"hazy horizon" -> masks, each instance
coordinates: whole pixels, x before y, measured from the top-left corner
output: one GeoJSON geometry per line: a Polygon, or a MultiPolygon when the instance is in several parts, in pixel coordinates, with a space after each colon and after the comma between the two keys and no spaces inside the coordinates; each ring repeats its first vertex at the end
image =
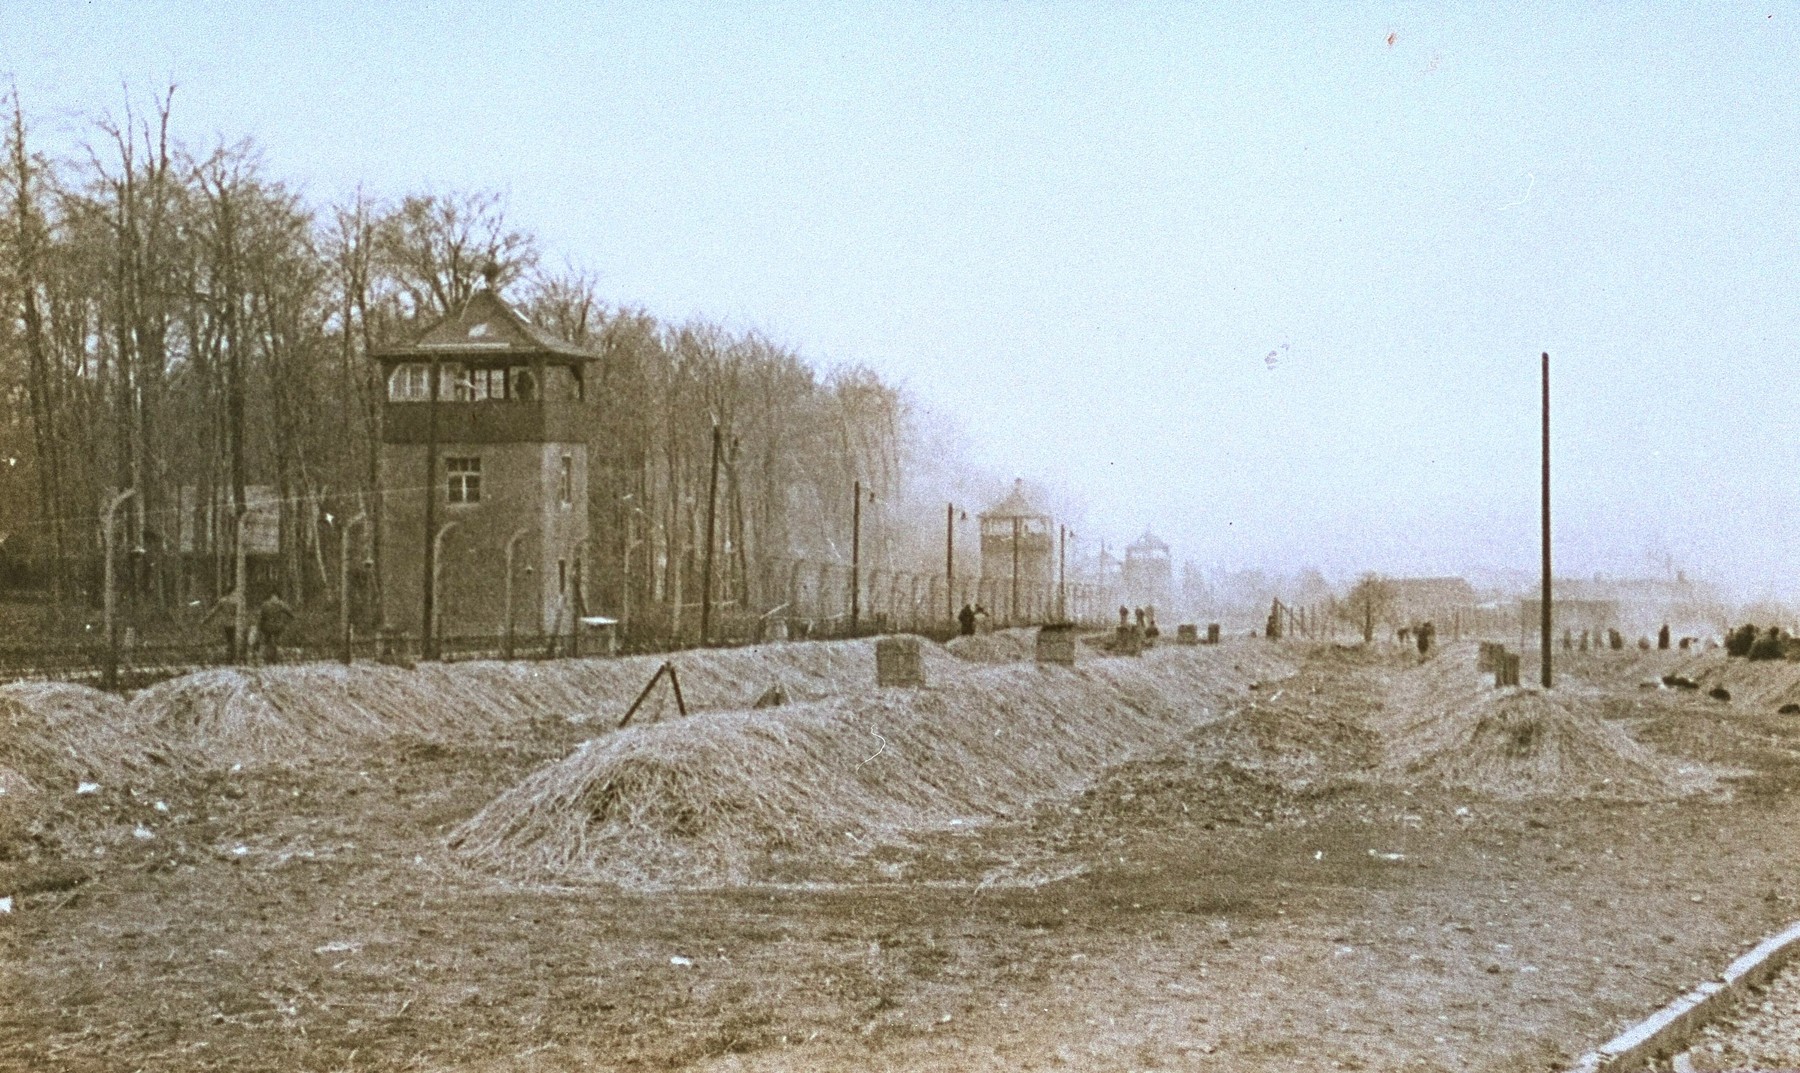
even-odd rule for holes
{"type": "Polygon", "coordinates": [[[1726,584],[1738,598],[1788,594],[1800,556],[1782,525],[1800,506],[1790,474],[1800,459],[1784,398],[1800,323],[1791,289],[1800,268],[1800,117],[1794,16],[1748,7],[1493,14],[1393,7],[1366,10],[942,4],[909,7],[709,6],[705,19],[673,8],[435,4],[424,8],[271,4],[240,13],[180,2],[111,10],[22,2],[0,13],[0,73],[15,79],[40,147],[68,153],[84,120],[177,82],[176,129],[191,143],[254,138],[275,174],[319,197],[495,187],[550,254],[596,272],[607,299],[677,321],[696,315],[763,331],[819,363],[866,363],[957,423],[978,465],[1048,484],[1086,505],[1086,529],[1118,546],[1153,528],[1187,561],[1227,568],[1428,574],[1537,568],[1538,353],[1552,353],[1557,575],[1658,575],[1670,565],[1726,584]]]}

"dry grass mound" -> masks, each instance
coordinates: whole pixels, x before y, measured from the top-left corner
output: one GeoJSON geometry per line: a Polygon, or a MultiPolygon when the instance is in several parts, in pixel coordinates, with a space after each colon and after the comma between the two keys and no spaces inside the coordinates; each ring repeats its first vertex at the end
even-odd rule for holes
{"type": "Polygon", "coordinates": [[[1194,754],[1200,759],[1229,764],[1277,782],[1288,792],[1303,792],[1339,776],[1370,770],[1378,763],[1381,752],[1380,737],[1359,722],[1339,716],[1321,706],[1301,704],[1298,697],[1272,696],[1269,700],[1255,702],[1231,718],[1205,728],[1194,737],[1194,754]]]}
{"type": "MultiPolygon", "coordinates": [[[[745,707],[770,685],[780,683],[789,697],[809,701],[872,684],[874,660],[872,641],[779,644],[648,657],[505,663],[494,661],[421,665],[411,670],[365,664],[349,667],[325,663],[250,669],[209,670],[159,684],[133,697],[123,716],[147,738],[202,764],[257,766],[355,755],[399,740],[475,745],[515,735],[537,720],[615,722],[665,658],[677,667],[689,710],[745,707]]],[[[651,724],[674,714],[675,707],[665,686],[655,693],[634,720],[651,724]]],[[[927,646],[927,674],[957,665],[934,646],[927,646]]]]}
{"type": "Polygon", "coordinates": [[[74,813],[97,812],[98,808],[82,809],[143,780],[160,756],[131,734],[122,717],[124,706],[116,697],[86,687],[59,683],[23,682],[0,686],[0,860],[25,854],[29,843],[43,840],[50,824],[74,813]]]}
{"type": "Polygon", "coordinates": [[[1390,743],[1390,769],[1408,778],[1423,777],[1502,798],[1551,797],[1599,797],[1632,800],[1666,799],[1709,788],[1714,780],[1697,766],[1678,764],[1633,740],[1626,730],[1595,715],[1596,695],[1567,689],[1551,693],[1525,688],[1489,692],[1440,711],[1424,713],[1390,743]]]}
{"type": "Polygon", "coordinates": [[[961,659],[977,663],[1005,663],[1035,660],[1036,631],[1032,629],[1014,628],[983,634],[955,637],[944,646],[949,653],[961,659]]]}
{"type": "Polygon", "coordinates": [[[1020,666],[939,670],[928,689],[871,691],[771,710],[719,712],[605,735],[521,782],[453,832],[451,847],[471,863],[530,881],[611,883],[640,888],[749,882],[804,870],[805,861],[855,854],[907,832],[983,822],[1086,787],[1106,768],[1158,748],[1216,712],[1250,680],[1282,673],[1277,656],[1218,650],[1188,650],[1137,660],[1098,661],[1080,669],[1020,666]]]}

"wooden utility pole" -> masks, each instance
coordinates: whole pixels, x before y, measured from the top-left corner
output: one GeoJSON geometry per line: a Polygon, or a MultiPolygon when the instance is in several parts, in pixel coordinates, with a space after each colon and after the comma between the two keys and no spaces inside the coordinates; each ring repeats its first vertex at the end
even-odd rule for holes
{"type": "Polygon", "coordinates": [[[434,357],[429,364],[429,408],[424,493],[425,497],[423,534],[424,544],[421,658],[429,660],[437,657],[435,627],[437,528],[436,521],[438,437],[439,433],[440,361],[434,357]]]}
{"type": "Polygon", "coordinates": [[[955,509],[953,503],[947,503],[946,518],[946,610],[948,618],[953,621],[957,619],[957,611],[954,604],[954,521],[955,509]]]}
{"type": "Polygon", "coordinates": [[[721,454],[722,436],[720,427],[716,422],[712,429],[711,468],[706,528],[706,543],[703,562],[703,586],[701,606],[700,644],[703,648],[708,644],[712,603],[716,505],[721,454]]]}
{"type": "Polygon", "coordinates": [[[1015,516],[1012,520],[1012,555],[1011,592],[1009,604],[1008,625],[1017,625],[1019,586],[1019,563],[1022,520],[1015,516]]]}
{"type": "Polygon", "coordinates": [[[1545,689],[1553,688],[1552,652],[1552,580],[1550,470],[1550,396],[1549,391],[1550,357],[1546,351],[1542,355],[1542,572],[1541,615],[1541,656],[1542,684],[1545,689]]]}
{"type": "Polygon", "coordinates": [[[854,636],[858,627],[860,615],[860,521],[862,494],[861,483],[859,479],[853,483],[852,573],[850,617],[850,631],[854,636]]]}
{"type": "Polygon", "coordinates": [[[1067,530],[1066,525],[1059,525],[1059,558],[1058,581],[1057,616],[1058,622],[1067,622],[1066,603],[1066,560],[1067,530]]]}

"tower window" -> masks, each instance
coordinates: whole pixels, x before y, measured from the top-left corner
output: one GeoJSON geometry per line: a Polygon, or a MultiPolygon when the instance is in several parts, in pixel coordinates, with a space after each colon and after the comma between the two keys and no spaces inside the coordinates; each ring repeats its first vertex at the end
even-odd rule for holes
{"type": "Polygon", "coordinates": [[[389,400],[398,402],[425,401],[429,399],[430,377],[428,365],[417,363],[407,363],[394,366],[388,384],[389,400]]]}
{"type": "Polygon", "coordinates": [[[501,400],[506,399],[506,374],[504,369],[478,369],[473,371],[470,378],[472,386],[472,401],[501,400]]]}
{"type": "Polygon", "coordinates": [[[453,503],[478,503],[481,499],[481,465],[479,457],[447,457],[445,463],[448,480],[448,502],[453,503]]]}
{"type": "Polygon", "coordinates": [[[572,506],[573,499],[573,456],[569,454],[562,454],[560,461],[559,492],[560,505],[564,507],[572,506]]]}

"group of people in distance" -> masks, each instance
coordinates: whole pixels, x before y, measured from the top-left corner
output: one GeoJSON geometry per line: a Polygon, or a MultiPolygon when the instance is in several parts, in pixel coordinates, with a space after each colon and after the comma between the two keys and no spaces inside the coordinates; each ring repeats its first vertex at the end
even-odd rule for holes
{"type": "Polygon", "coordinates": [[[957,615],[960,635],[965,636],[972,636],[979,632],[989,632],[989,614],[985,608],[978,604],[966,603],[957,615]]]}
{"type": "Polygon", "coordinates": [[[1398,639],[1402,644],[1406,643],[1409,639],[1415,642],[1421,656],[1428,655],[1435,640],[1435,624],[1429,620],[1416,625],[1399,629],[1397,633],[1398,639]]]}
{"type": "MultiPolygon", "coordinates": [[[[274,591],[258,607],[244,643],[248,651],[260,648],[263,663],[280,662],[279,642],[294,618],[293,609],[274,591]]],[[[232,591],[221,597],[202,619],[202,626],[217,624],[223,637],[228,662],[237,662],[242,654],[238,652],[236,627],[239,599],[238,592],[232,591]]]]}
{"type": "Polygon", "coordinates": [[[1135,616],[1135,624],[1142,633],[1145,638],[1154,638],[1160,635],[1155,619],[1155,610],[1153,606],[1141,607],[1133,609],[1122,605],[1119,607],[1120,627],[1127,627],[1133,624],[1132,620],[1135,616]]]}

